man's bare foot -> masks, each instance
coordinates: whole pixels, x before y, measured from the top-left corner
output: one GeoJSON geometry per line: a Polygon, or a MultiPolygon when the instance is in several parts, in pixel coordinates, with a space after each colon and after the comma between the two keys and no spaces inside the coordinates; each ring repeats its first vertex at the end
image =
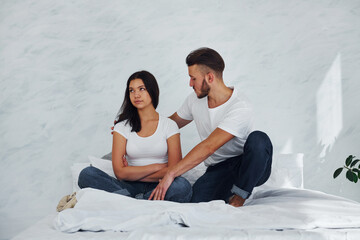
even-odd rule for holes
{"type": "Polygon", "coordinates": [[[230,196],[229,203],[230,205],[235,207],[239,207],[243,206],[244,203],[246,199],[244,199],[239,196],[235,194],[231,197],[230,196]]]}

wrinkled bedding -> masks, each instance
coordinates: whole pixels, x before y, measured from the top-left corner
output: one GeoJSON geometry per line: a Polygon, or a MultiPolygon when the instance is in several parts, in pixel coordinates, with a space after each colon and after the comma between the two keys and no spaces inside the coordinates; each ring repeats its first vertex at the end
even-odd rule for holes
{"type": "Polygon", "coordinates": [[[303,189],[279,189],[258,190],[246,203],[246,207],[234,208],[221,201],[197,204],[183,204],[161,201],[149,201],[132,199],[123,196],[92,189],[83,189],[77,193],[79,202],[74,209],[67,209],[60,213],[51,214],[16,236],[13,240],[33,239],[40,240],[82,240],[96,240],[119,239],[133,240],[146,239],[153,240],[191,239],[195,240],[204,239],[212,239],[269,240],[327,240],[331,239],[352,240],[360,240],[360,204],[350,200],[326,194],[321,192],[303,189]]]}
{"type": "Polygon", "coordinates": [[[165,227],[186,227],[196,229],[225,229],[229,231],[252,230],[308,230],[320,228],[325,229],[360,229],[360,204],[354,201],[316,191],[303,189],[287,189],[272,189],[260,191],[242,207],[235,208],[221,201],[215,201],[197,204],[193,203],[183,204],[165,201],[153,201],[139,200],[94,189],[83,189],[78,192],[78,202],[75,208],[65,210],[57,215],[54,221],[54,227],[59,231],[71,233],[81,230],[86,231],[114,231],[129,232],[144,228],[149,228],[153,229],[165,227]]]}

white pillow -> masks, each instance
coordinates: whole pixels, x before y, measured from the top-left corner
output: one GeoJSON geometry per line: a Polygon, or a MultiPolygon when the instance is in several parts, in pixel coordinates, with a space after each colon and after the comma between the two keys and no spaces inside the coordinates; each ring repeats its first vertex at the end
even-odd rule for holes
{"type": "Polygon", "coordinates": [[[73,192],[76,192],[80,190],[79,186],[78,185],[78,178],[81,171],[85,168],[91,165],[103,171],[109,175],[113,177],[115,177],[112,166],[112,162],[108,160],[97,158],[93,156],[88,156],[89,162],[87,163],[74,163],[71,167],[72,178],[73,192]]]}
{"type": "Polygon", "coordinates": [[[108,174],[110,176],[116,178],[115,174],[114,174],[112,165],[112,161],[106,160],[92,156],[88,156],[90,162],[92,166],[97,168],[108,174]]]}
{"type": "Polygon", "coordinates": [[[269,178],[266,183],[258,187],[254,188],[253,194],[255,191],[273,188],[303,188],[303,155],[305,154],[299,153],[294,154],[275,154],[273,157],[272,167],[271,174],[269,178]]]}
{"type": "Polygon", "coordinates": [[[78,185],[78,178],[81,171],[85,168],[91,165],[89,164],[91,163],[74,163],[71,167],[72,178],[73,192],[76,192],[80,190],[79,186],[78,185]]]}

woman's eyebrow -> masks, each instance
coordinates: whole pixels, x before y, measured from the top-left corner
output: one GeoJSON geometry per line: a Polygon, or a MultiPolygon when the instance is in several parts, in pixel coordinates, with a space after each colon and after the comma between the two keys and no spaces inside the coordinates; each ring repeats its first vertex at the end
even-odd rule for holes
{"type": "MultiPolygon", "coordinates": [[[[141,88],[141,87],[145,88],[145,85],[141,85],[134,88],[141,88]]],[[[129,87],[129,89],[133,89],[133,87],[129,87]]]]}

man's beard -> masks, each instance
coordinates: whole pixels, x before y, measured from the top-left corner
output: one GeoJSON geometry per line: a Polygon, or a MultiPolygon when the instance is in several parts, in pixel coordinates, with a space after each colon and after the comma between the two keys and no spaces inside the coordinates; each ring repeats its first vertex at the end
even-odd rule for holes
{"type": "Polygon", "coordinates": [[[196,96],[200,99],[205,97],[209,95],[208,94],[210,90],[210,87],[206,82],[204,78],[202,84],[201,89],[201,93],[198,95],[196,96]]]}

